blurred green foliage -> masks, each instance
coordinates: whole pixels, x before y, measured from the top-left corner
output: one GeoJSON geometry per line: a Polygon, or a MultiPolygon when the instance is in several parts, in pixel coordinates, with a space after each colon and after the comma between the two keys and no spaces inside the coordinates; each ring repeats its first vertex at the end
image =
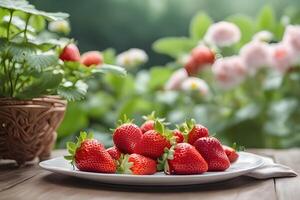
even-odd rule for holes
{"type": "MultiPolygon", "coordinates": [[[[231,0],[188,0],[184,1],[178,0],[90,0],[84,3],[78,0],[72,0],[59,1],[47,0],[41,1],[31,0],[39,7],[51,10],[61,10],[71,13],[72,36],[78,39],[81,50],[94,49],[103,50],[104,59],[106,63],[114,64],[116,52],[108,47],[114,47],[118,52],[133,47],[144,49],[149,53],[151,62],[144,68],[151,68],[129,73],[127,77],[120,77],[110,74],[102,78],[91,79],[89,83],[90,91],[84,101],[69,104],[65,119],[59,129],[57,147],[65,147],[65,141],[71,139],[81,130],[92,130],[97,138],[109,146],[111,145],[111,135],[109,129],[114,127],[114,122],[124,114],[134,118],[137,124],[142,124],[141,116],[155,110],[159,116],[166,117],[169,122],[179,123],[188,118],[192,117],[209,128],[211,132],[228,144],[236,142],[247,147],[283,147],[300,146],[300,127],[298,123],[300,119],[299,101],[300,97],[299,91],[300,77],[298,73],[290,73],[282,78],[262,71],[254,77],[250,78],[240,86],[228,91],[214,90],[214,83],[211,81],[212,94],[204,98],[195,93],[163,90],[164,85],[174,70],[180,67],[176,61],[182,54],[190,51],[203,36],[207,28],[212,22],[225,19],[238,25],[241,30],[243,36],[239,44],[235,45],[235,53],[244,44],[249,41],[255,32],[262,29],[271,30],[278,41],[282,36],[284,28],[281,22],[285,20],[284,16],[289,16],[290,23],[300,23],[299,1],[295,0],[281,1],[277,0],[261,1],[231,0]],[[270,7],[263,7],[264,4],[272,4],[274,10],[270,7]]],[[[211,80],[211,73],[206,71],[200,76],[206,80],[211,80]]]]}
{"type": "MultiPolygon", "coordinates": [[[[170,60],[168,57],[156,54],[151,48],[152,43],[159,38],[169,36],[184,36],[188,35],[190,19],[200,10],[204,11],[216,21],[222,20],[232,15],[244,14],[251,17],[256,17],[260,9],[267,4],[272,5],[275,13],[279,16],[291,16],[291,23],[300,23],[300,0],[294,0],[220,0],[137,0],[90,0],[86,1],[78,0],[29,0],[39,8],[49,11],[55,11],[59,10],[70,13],[70,20],[72,27],[71,37],[77,38],[81,51],[93,50],[103,50],[110,47],[114,47],[119,52],[134,47],[144,49],[149,55],[151,59],[148,67],[155,65],[161,65],[170,60]]],[[[247,18],[238,20],[247,21],[247,18]]]]}

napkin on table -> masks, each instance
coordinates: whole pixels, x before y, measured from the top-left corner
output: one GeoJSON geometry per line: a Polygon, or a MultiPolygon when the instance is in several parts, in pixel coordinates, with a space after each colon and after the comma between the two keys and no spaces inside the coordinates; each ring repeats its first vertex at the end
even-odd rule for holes
{"type": "Polygon", "coordinates": [[[264,164],[259,168],[245,175],[246,176],[252,177],[258,179],[278,178],[281,177],[293,177],[297,176],[297,173],[290,168],[284,165],[274,163],[273,159],[272,159],[268,157],[260,156],[264,161],[264,164]]]}

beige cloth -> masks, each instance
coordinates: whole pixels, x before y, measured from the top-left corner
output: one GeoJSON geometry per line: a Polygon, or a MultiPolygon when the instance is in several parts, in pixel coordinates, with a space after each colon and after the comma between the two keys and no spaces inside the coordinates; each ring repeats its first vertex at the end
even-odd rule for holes
{"type": "Polygon", "coordinates": [[[260,156],[262,157],[264,161],[264,165],[257,169],[245,175],[251,177],[258,179],[279,178],[280,177],[293,177],[297,176],[297,173],[290,168],[284,165],[274,163],[273,159],[266,157],[260,156]]]}

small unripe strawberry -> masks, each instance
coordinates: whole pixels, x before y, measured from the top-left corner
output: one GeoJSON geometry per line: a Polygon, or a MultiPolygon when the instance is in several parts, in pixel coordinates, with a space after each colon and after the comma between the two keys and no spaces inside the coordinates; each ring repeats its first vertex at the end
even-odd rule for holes
{"type": "Polygon", "coordinates": [[[103,63],[103,57],[101,53],[97,51],[91,51],[84,53],[81,57],[81,63],[84,65],[90,67],[88,66],[95,65],[99,65],[103,63]]]}
{"type": "Polygon", "coordinates": [[[71,61],[76,62],[80,61],[80,53],[78,47],[74,44],[67,44],[69,45],[65,46],[59,57],[61,60],[66,61],[71,61]]]}

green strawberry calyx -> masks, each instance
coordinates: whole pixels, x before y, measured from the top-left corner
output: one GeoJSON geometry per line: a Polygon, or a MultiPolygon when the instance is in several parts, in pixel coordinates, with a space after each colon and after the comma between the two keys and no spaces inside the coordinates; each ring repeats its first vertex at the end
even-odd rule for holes
{"type": "Polygon", "coordinates": [[[118,162],[117,173],[120,174],[132,174],[132,172],[131,167],[132,167],[134,163],[133,162],[129,162],[129,159],[130,155],[128,154],[122,154],[120,157],[120,158],[118,162]]]}
{"type": "Polygon", "coordinates": [[[66,144],[69,155],[64,156],[65,159],[71,162],[70,163],[75,169],[75,158],[76,150],[80,147],[82,142],[88,139],[93,139],[93,134],[82,131],[79,136],[80,137],[76,137],[77,140],[76,143],[72,142],[67,142],[66,144]]]}
{"type": "Polygon", "coordinates": [[[154,128],[156,132],[157,132],[167,139],[171,144],[171,145],[176,144],[176,138],[173,134],[173,131],[167,128],[166,128],[164,123],[158,120],[155,120],[154,124],[154,128]]]}
{"type": "Polygon", "coordinates": [[[158,171],[162,171],[162,170],[167,174],[171,173],[170,172],[169,167],[168,160],[173,160],[174,158],[175,148],[176,144],[172,145],[170,149],[166,148],[165,147],[164,153],[157,161],[158,165],[157,163],[157,169],[158,171]]]}
{"type": "Polygon", "coordinates": [[[234,143],[233,143],[231,148],[232,148],[236,151],[238,152],[243,151],[245,151],[245,147],[237,144],[235,141],[234,143]]]}
{"type": "Polygon", "coordinates": [[[189,141],[188,140],[188,135],[193,128],[195,127],[196,123],[195,119],[191,118],[191,119],[186,120],[184,123],[179,126],[177,126],[177,129],[182,132],[182,133],[184,137],[185,142],[189,141]]]}
{"type": "Polygon", "coordinates": [[[165,118],[160,118],[156,117],[155,111],[152,111],[151,114],[143,116],[142,118],[146,121],[153,120],[153,121],[157,120],[163,123],[165,120],[165,118]]]}

